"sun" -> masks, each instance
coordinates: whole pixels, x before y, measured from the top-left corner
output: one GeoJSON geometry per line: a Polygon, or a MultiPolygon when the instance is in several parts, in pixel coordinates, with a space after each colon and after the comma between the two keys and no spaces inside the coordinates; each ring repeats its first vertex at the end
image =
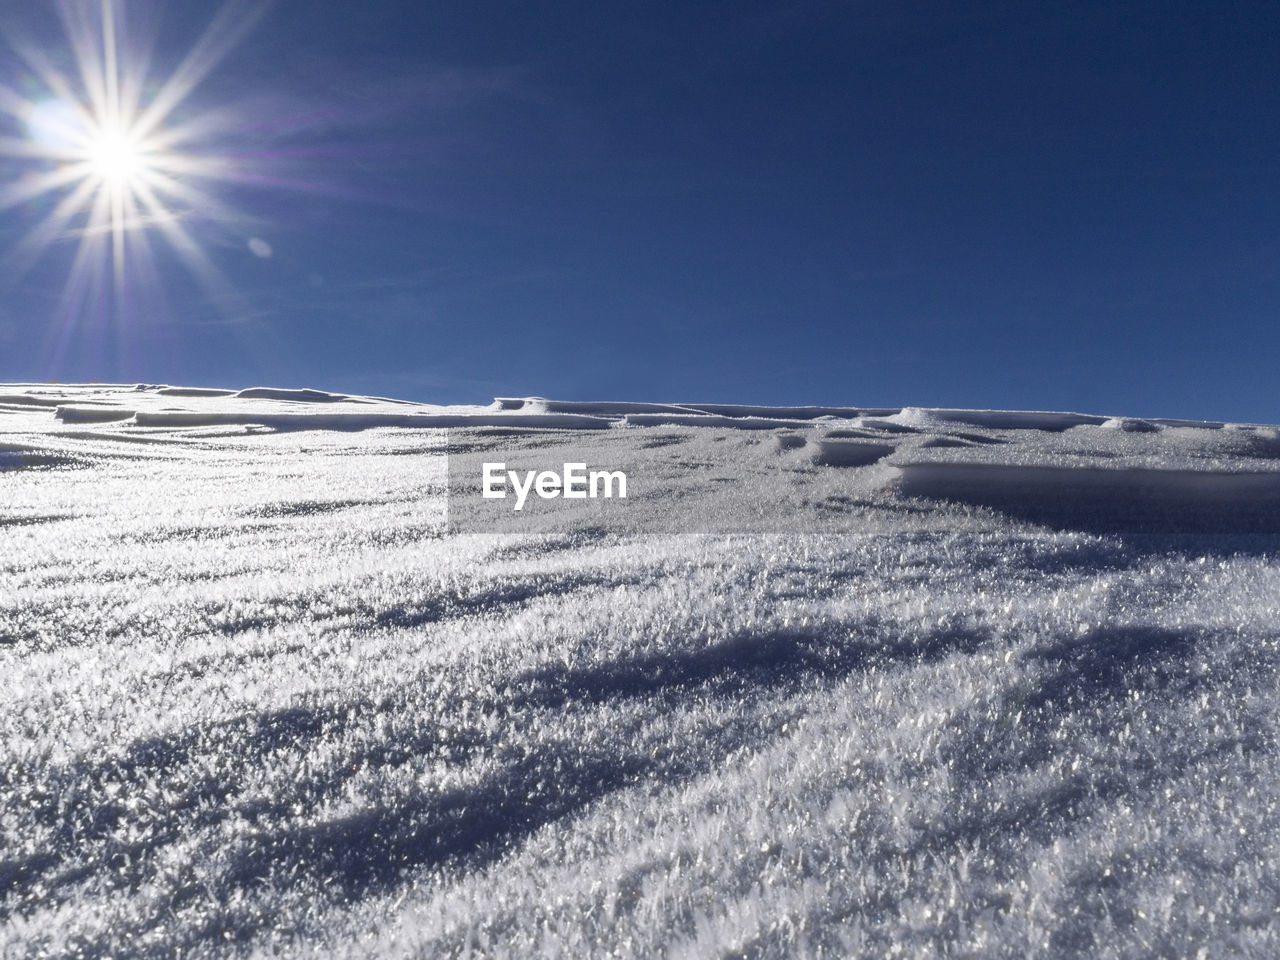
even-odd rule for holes
{"type": "Polygon", "coordinates": [[[153,277],[151,235],[159,234],[206,286],[219,287],[219,274],[187,226],[189,221],[216,216],[229,220],[228,208],[211,194],[212,184],[245,176],[229,156],[215,149],[220,122],[191,108],[188,102],[193,91],[251,26],[264,7],[251,0],[232,0],[218,13],[179,65],[164,79],[147,75],[146,44],[129,45],[124,0],[57,3],[75,70],[65,73],[46,49],[6,37],[28,74],[18,88],[0,83],[0,114],[8,114],[22,136],[0,136],[0,153],[20,162],[21,175],[0,187],[0,210],[36,204],[46,211],[3,266],[10,277],[28,267],[49,248],[68,238],[79,240],[63,297],[69,313],[77,303],[101,306],[103,284],[113,286],[117,307],[125,301],[131,276],[153,277]]]}
{"type": "Polygon", "coordinates": [[[149,160],[144,144],[123,128],[108,126],[94,132],[87,146],[86,157],[93,174],[99,178],[108,189],[115,191],[134,190],[139,182],[145,181],[150,170],[149,160]]]}

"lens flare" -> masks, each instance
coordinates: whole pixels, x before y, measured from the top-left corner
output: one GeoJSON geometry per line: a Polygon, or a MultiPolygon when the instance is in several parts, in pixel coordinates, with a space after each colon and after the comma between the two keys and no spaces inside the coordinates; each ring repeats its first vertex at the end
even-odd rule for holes
{"type": "Polygon", "coordinates": [[[18,245],[5,265],[8,276],[20,275],[54,244],[71,237],[79,240],[59,310],[68,321],[90,308],[101,312],[109,289],[118,314],[124,314],[131,278],[156,279],[149,237],[159,233],[207,290],[222,294],[227,286],[188,228],[189,220],[233,220],[236,214],[208,192],[213,182],[247,179],[247,172],[216,151],[197,153],[195,147],[215,141],[223,123],[215,114],[196,114],[186,105],[190,95],[257,20],[265,7],[251,0],[233,0],[218,13],[176,69],[162,80],[148,76],[145,47],[125,42],[128,24],[122,0],[57,3],[75,69],[69,77],[39,45],[6,38],[29,73],[23,88],[44,88],[34,97],[0,83],[0,111],[17,121],[21,136],[0,136],[0,154],[16,159],[22,175],[0,187],[0,211],[52,198],[45,214],[18,245]]]}

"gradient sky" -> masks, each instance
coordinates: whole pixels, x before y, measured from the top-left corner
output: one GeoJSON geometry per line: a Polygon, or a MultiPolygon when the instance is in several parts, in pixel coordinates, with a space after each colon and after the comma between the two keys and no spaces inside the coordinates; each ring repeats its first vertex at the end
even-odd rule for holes
{"type": "MultiPolygon", "coordinates": [[[[224,282],[211,288],[156,236],[152,276],[134,275],[127,310],[104,295],[77,312],[58,309],[78,240],[60,238],[26,272],[0,280],[0,379],[305,386],[443,402],[487,401],[492,396],[1026,408],[1276,422],[1280,322],[1280,4],[1265,2],[913,2],[667,3],[278,0],[173,114],[174,124],[217,112],[224,121],[198,152],[225,158],[236,178],[201,185],[231,210],[174,207],[224,282]]],[[[134,1],[123,10],[130,58],[150,35],[153,83],[175,68],[213,16],[212,5],[134,1]]],[[[71,69],[64,34],[52,7],[0,14],[0,29],[71,69]]],[[[0,212],[0,254],[19,243],[58,200],[50,194],[0,212]]],[[[3,57],[0,82],[36,101],[44,94],[19,60],[3,57]]],[[[32,160],[2,159],[0,180],[31,174],[32,160]]],[[[4,117],[0,135],[24,137],[23,124],[4,117]]]]}

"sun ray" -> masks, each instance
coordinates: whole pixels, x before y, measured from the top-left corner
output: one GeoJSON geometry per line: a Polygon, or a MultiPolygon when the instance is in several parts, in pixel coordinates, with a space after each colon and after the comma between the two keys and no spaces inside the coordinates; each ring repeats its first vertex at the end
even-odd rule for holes
{"type": "Polygon", "coordinates": [[[0,191],[0,210],[7,209],[40,196],[85,181],[87,172],[81,164],[61,168],[39,175],[21,180],[0,191]]]}
{"type": "Polygon", "coordinates": [[[6,265],[11,272],[21,274],[50,246],[63,236],[72,220],[91,207],[98,192],[95,183],[85,178],[76,187],[73,192],[61,199],[57,205],[23,240],[6,258],[6,265]]]}
{"type": "Polygon", "coordinates": [[[217,65],[252,28],[266,11],[266,4],[250,4],[241,0],[232,0],[218,14],[193,47],[189,54],[165,83],[147,108],[140,113],[134,127],[139,136],[147,138],[217,65]]]}
{"type": "Polygon", "coordinates": [[[72,159],[76,155],[71,151],[54,151],[33,142],[16,138],[0,137],[0,152],[11,157],[37,160],[42,159],[72,159]]]}
{"type": "MultiPolygon", "coordinates": [[[[235,292],[222,274],[177,219],[159,219],[156,224],[170,245],[184,260],[191,271],[207,292],[221,296],[235,297],[235,292]]],[[[166,208],[147,184],[141,184],[137,192],[138,199],[149,214],[153,216],[161,214],[166,208]]]]}
{"type": "Polygon", "coordinates": [[[194,117],[185,118],[180,122],[174,122],[171,116],[168,126],[154,130],[147,138],[147,142],[153,145],[158,154],[163,155],[184,144],[206,141],[237,129],[244,120],[240,114],[231,110],[211,110],[194,117]]]}
{"type": "Polygon", "coordinates": [[[107,32],[105,23],[96,28],[90,18],[91,4],[73,3],[62,0],[57,5],[73,52],[83,88],[88,97],[90,110],[97,117],[105,116],[108,111],[105,87],[105,66],[102,62],[100,42],[94,34],[107,32]]]}
{"type": "MultiPolygon", "coordinates": [[[[94,196],[89,216],[89,229],[81,238],[61,302],[60,312],[66,321],[71,321],[79,311],[78,306],[91,290],[99,287],[105,259],[101,256],[102,239],[100,229],[109,223],[109,197],[99,190],[94,196]],[[97,282],[91,282],[95,274],[98,278],[97,282]]],[[[69,322],[67,326],[73,326],[74,322],[69,322]]]]}
{"type": "Polygon", "coordinates": [[[102,0],[103,47],[105,92],[107,116],[117,124],[122,122],[120,99],[119,69],[117,60],[116,25],[113,0],[102,0]]]}
{"type": "MultiPolygon", "coordinates": [[[[45,52],[30,43],[12,42],[14,49],[18,56],[47,89],[51,98],[64,104],[73,105],[78,109],[84,111],[86,116],[91,115],[82,102],[83,98],[76,93],[70,80],[58,69],[52,63],[45,52]]],[[[19,108],[27,108],[31,103],[25,98],[20,98],[19,108]]]]}
{"type": "Polygon", "coordinates": [[[204,218],[210,220],[233,220],[241,221],[245,219],[241,213],[198,188],[174,178],[159,170],[151,170],[142,182],[142,187],[149,189],[156,197],[163,196],[183,203],[190,207],[200,207],[204,218]]]}

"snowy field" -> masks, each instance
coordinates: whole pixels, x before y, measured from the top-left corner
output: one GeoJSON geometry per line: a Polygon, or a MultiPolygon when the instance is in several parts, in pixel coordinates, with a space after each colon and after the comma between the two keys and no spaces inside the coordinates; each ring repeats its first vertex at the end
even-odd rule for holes
{"type": "Polygon", "coordinates": [[[3,957],[393,956],[736,957],[1280,956],[1280,697],[1280,435],[1274,427],[1039,413],[498,400],[486,407],[435,407],[306,391],[11,385],[0,389],[0,949],[3,957]],[[610,505],[545,500],[528,512],[474,513],[472,460],[561,457],[566,450],[627,471],[634,491],[610,505]]]}

